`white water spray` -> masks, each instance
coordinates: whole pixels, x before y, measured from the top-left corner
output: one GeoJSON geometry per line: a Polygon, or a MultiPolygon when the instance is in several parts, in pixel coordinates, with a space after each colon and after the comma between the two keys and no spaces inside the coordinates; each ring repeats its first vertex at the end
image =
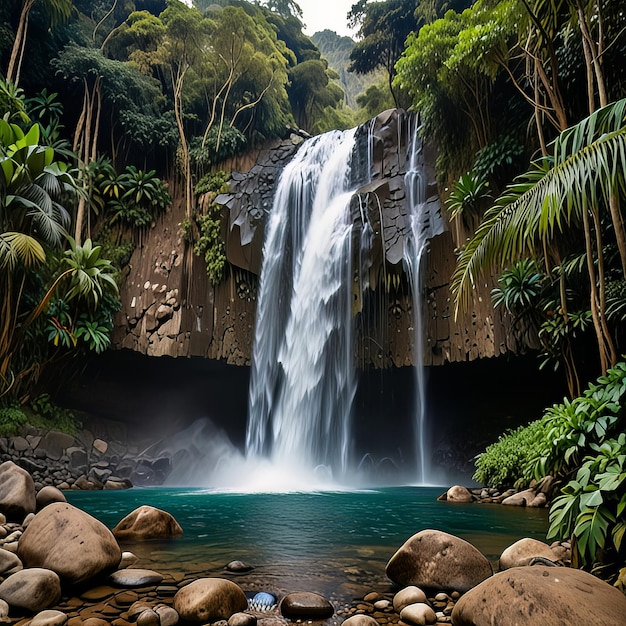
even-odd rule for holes
{"type": "Polygon", "coordinates": [[[350,198],[354,190],[351,186],[351,160],[356,129],[344,132],[334,131],[308,141],[284,170],[279,182],[265,240],[251,373],[246,457],[267,457],[288,471],[295,466],[313,471],[322,466],[337,479],[347,470],[350,451],[350,431],[351,409],[356,387],[353,348],[351,302],[352,294],[350,198]]]}

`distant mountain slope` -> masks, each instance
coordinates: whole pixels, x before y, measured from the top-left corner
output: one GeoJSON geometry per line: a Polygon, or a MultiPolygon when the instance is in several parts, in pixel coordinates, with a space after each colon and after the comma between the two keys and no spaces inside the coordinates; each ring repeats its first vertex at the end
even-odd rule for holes
{"type": "Polygon", "coordinates": [[[342,87],[346,93],[347,105],[353,108],[357,108],[356,97],[364,92],[372,84],[379,82],[382,74],[376,72],[365,75],[356,74],[348,71],[350,53],[355,44],[352,38],[339,35],[333,31],[327,29],[314,34],[311,38],[320,50],[322,56],[328,60],[329,66],[339,74],[342,87]]]}

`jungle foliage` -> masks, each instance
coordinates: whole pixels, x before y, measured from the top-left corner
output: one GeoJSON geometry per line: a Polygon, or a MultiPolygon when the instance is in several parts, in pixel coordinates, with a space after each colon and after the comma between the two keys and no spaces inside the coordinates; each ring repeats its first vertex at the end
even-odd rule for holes
{"type": "Polygon", "coordinates": [[[623,560],[626,545],[623,541],[626,524],[626,434],[626,362],[622,361],[586,388],[582,395],[547,408],[542,418],[504,435],[477,457],[474,479],[484,484],[500,488],[509,486],[526,487],[534,480],[551,474],[564,487],[551,506],[548,539],[572,539],[575,564],[589,568],[613,565],[623,560]]]}

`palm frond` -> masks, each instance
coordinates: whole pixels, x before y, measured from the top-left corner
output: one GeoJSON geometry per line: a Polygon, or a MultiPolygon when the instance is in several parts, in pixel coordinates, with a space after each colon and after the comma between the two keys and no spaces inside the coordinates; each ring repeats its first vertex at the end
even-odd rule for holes
{"type": "Polygon", "coordinates": [[[46,258],[45,252],[42,246],[36,239],[24,233],[8,231],[0,234],[0,269],[6,269],[12,270],[19,264],[29,267],[45,262],[46,258]]]}
{"type": "Polygon", "coordinates": [[[480,275],[487,270],[498,270],[517,260],[524,254],[531,254],[540,239],[553,237],[556,232],[562,232],[592,206],[597,208],[600,202],[623,190],[626,176],[626,125],[602,134],[588,145],[580,146],[581,135],[589,137],[597,134],[599,122],[615,121],[609,114],[613,111],[604,111],[605,117],[569,130],[566,137],[560,136],[560,145],[555,149],[555,159],[542,159],[532,164],[531,170],[507,189],[485,215],[485,219],[461,253],[451,283],[451,289],[455,299],[455,312],[467,307],[471,299],[470,291],[480,275]],[[567,157],[564,151],[564,145],[577,150],[567,157]]]}

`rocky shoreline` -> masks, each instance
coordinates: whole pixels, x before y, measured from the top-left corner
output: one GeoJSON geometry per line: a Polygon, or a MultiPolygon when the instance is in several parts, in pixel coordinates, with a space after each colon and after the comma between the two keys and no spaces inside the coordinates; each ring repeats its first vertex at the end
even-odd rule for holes
{"type": "MultiPolygon", "coordinates": [[[[521,539],[503,552],[496,567],[471,544],[455,536],[432,529],[421,530],[407,540],[389,560],[379,584],[345,604],[334,603],[314,589],[279,592],[265,589],[262,572],[235,560],[219,572],[202,570],[184,571],[180,566],[160,572],[144,568],[132,552],[121,549],[125,541],[174,538],[185,532],[169,513],[143,505],[119,522],[112,532],[91,516],[66,502],[63,492],[50,485],[37,489],[31,474],[11,461],[0,464],[0,622],[12,626],[103,626],[108,623],[117,626],[174,626],[178,624],[214,624],[218,626],[279,626],[304,622],[332,626],[345,622],[347,626],[418,626],[429,624],[477,625],[530,623],[617,626],[626,613],[626,598],[621,592],[590,574],[565,566],[569,559],[567,543],[549,546],[533,539],[521,539]]],[[[463,488],[452,488],[445,496],[451,499],[463,488]]],[[[469,492],[474,499],[482,495],[469,492]]]]}
{"type": "Polygon", "coordinates": [[[108,490],[125,489],[135,486],[161,486],[170,474],[175,464],[184,461],[153,450],[153,446],[148,444],[144,446],[126,443],[122,432],[116,437],[110,437],[107,428],[95,423],[97,434],[89,429],[82,429],[75,436],[59,431],[39,429],[27,425],[17,437],[0,437],[0,462],[11,461],[31,474],[37,490],[49,485],[62,490],[76,489],[85,490],[108,490]]]}

